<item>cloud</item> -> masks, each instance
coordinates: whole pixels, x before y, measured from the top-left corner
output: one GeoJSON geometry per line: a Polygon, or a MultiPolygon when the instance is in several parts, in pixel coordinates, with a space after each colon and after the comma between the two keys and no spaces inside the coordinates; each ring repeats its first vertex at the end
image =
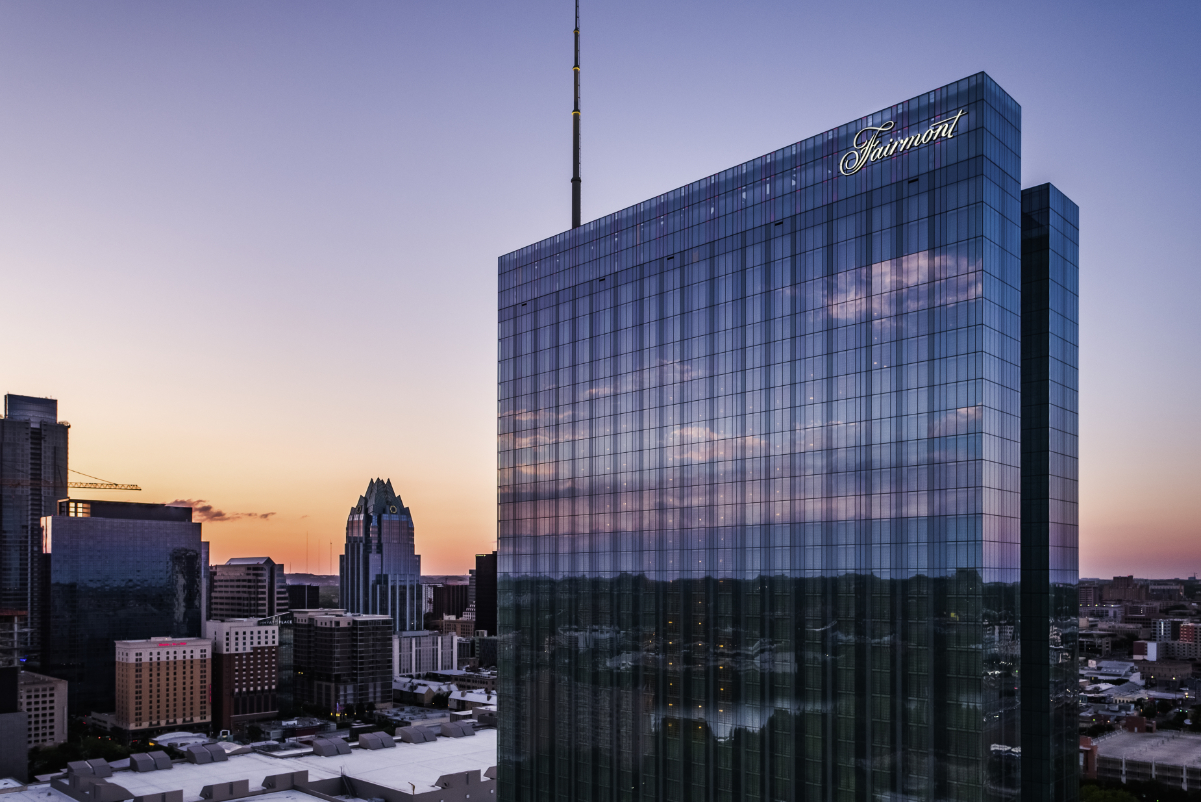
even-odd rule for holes
{"type": "Polygon", "coordinates": [[[215,507],[205,499],[177,499],[168,503],[168,506],[183,506],[192,507],[194,519],[202,523],[225,522],[243,519],[251,519],[268,520],[277,513],[273,512],[264,513],[246,512],[236,512],[228,513],[215,507]]]}

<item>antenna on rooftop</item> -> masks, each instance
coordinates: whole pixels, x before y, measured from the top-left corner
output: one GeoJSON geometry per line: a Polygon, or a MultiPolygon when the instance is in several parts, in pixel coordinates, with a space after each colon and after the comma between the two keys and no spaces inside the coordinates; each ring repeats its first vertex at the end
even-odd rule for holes
{"type": "Polygon", "coordinates": [[[580,36],[579,13],[579,0],[576,0],[575,7],[574,51],[575,57],[573,72],[574,82],[573,141],[572,214],[572,229],[581,226],[581,186],[582,180],[580,176],[580,36]]]}

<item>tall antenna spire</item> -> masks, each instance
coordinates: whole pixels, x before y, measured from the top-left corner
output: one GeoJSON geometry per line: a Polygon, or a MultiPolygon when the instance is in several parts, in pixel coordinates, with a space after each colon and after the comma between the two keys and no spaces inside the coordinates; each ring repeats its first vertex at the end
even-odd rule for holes
{"type": "Polygon", "coordinates": [[[580,175],[580,36],[579,13],[579,0],[575,2],[575,22],[574,39],[575,43],[574,84],[573,137],[573,177],[571,181],[572,185],[572,228],[580,227],[581,223],[581,185],[582,181],[580,175]]]}

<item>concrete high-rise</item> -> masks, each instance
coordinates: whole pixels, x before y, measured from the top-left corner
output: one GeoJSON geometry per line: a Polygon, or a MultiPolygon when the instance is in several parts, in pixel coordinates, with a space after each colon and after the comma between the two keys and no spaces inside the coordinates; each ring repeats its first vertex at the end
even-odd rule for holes
{"type": "Polygon", "coordinates": [[[43,516],[53,514],[58,500],[68,495],[68,424],[57,420],[57,400],[9,394],[5,396],[4,418],[0,418],[0,610],[27,613],[18,650],[25,656],[36,653],[38,637],[42,626],[42,541],[40,521],[43,516]]]}
{"type": "Polygon", "coordinates": [[[1020,189],[1022,109],[990,77],[980,72],[499,258],[498,571],[501,699],[498,795],[504,802],[563,800],[718,802],[738,800],[1073,800],[1076,795],[1076,619],[1077,207],[1052,186],[1020,189]]]}
{"type": "Polygon", "coordinates": [[[210,618],[217,620],[240,618],[264,618],[281,614],[289,611],[289,598],[285,575],[284,565],[275,563],[270,557],[254,557],[250,558],[232,558],[222,565],[210,566],[211,587],[210,618]]]}
{"type": "Polygon", "coordinates": [[[422,599],[420,556],[415,553],[415,531],[411,513],[394,491],[389,481],[377,479],[370,482],[366,492],[348,515],[344,553],[339,559],[341,605],[348,612],[391,616],[395,632],[418,630],[422,625],[422,599]]]}
{"type": "Polygon", "coordinates": [[[191,729],[207,732],[211,721],[210,693],[212,644],[209,640],[198,638],[161,638],[116,641],[110,649],[115,648],[115,724],[130,735],[145,735],[172,730],[191,729]]]}
{"type": "Polygon", "coordinates": [[[393,675],[421,675],[431,671],[452,670],[459,668],[458,657],[458,636],[452,633],[445,634],[423,631],[396,633],[393,637],[393,675]]]}
{"type": "Polygon", "coordinates": [[[255,618],[237,620],[207,621],[205,627],[205,638],[212,641],[212,717],[214,729],[238,732],[254,721],[271,719],[277,716],[279,708],[277,698],[280,627],[255,618]]]}
{"type": "Polygon", "coordinates": [[[58,514],[42,518],[49,569],[47,575],[48,607],[43,634],[43,673],[68,680],[70,714],[106,713],[115,709],[113,641],[165,637],[176,639],[200,637],[202,629],[201,560],[201,524],[192,522],[192,508],[153,504],[70,499],[60,501],[58,514]]]}
{"type": "Polygon", "coordinates": [[[330,713],[341,713],[349,709],[391,705],[393,653],[393,630],[390,616],[349,614],[341,610],[293,612],[294,703],[298,706],[315,705],[330,713]]]}

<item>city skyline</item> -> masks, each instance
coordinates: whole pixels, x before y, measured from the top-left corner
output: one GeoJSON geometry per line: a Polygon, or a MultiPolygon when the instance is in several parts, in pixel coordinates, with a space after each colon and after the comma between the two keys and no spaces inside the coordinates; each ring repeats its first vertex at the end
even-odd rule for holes
{"type": "MultiPolygon", "coordinates": [[[[567,3],[463,10],[369,6],[335,13],[318,5],[55,7],[16,2],[0,9],[0,97],[12,112],[0,135],[0,173],[9,189],[0,203],[0,263],[12,297],[41,298],[0,318],[0,335],[27,346],[6,352],[3,392],[57,398],[60,418],[71,422],[71,467],[145,489],[103,498],[160,503],[194,499],[214,565],[232,557],[271,556],[295,572],[336,574],[346,506],[370,476],[392,476],[420,528],[416,542],[429,573],[466,573],[475,554],[495,549],[495,385],[494,255],[568,228],[570,204],[571,9],[567,3]],[[347,449],[342,429],[365,421],[389,423],[383,436],[347,449]],[[463,217],[471,217],[475,237],[461,238],[463,217]]],[[[1028,121],[1022,185],[1052,180],[1082,206],[1082,380],[1081,576],[1187,576],[1201,569],[1191,454],[1201,442],[1188,400],[1198,389],[1189,303],[1201,285],[1183,238],[1201,186],[1201,157],[1187,149],[1164,161],[1148,120],[1170,111],[1174,129],[1195,124],[1201,112],[1174,99],[1189,96],[1187,58],[1201,11],[1184,6],[1165,32],[1154,15],[1116,8],[962,12],[937,4],[921,14],[880,4],[854,44],[869,57],[827,68],[848,41],[796,32],[840,28],[837,8],[803,12],[767,2],[754,14],[704,3],[682,20],[667,7],[583,7],[583,219],[587,221],[981,68],[1021,100],[1028,121]],[[988,41],[955,36],[979,25],[1026,44],[1021,62],[988,41]],[[935,34],[948,44],[934,60],[896,52],[895,42],[935,34]],[[693,126],[688,115],[717,95],[729,114],[693,126]],[[787,94],[759,78],[768,70],[798,75],[787,94]],[[673,85],[673,108],[663,107],[659,82],[673,85]]]]}

